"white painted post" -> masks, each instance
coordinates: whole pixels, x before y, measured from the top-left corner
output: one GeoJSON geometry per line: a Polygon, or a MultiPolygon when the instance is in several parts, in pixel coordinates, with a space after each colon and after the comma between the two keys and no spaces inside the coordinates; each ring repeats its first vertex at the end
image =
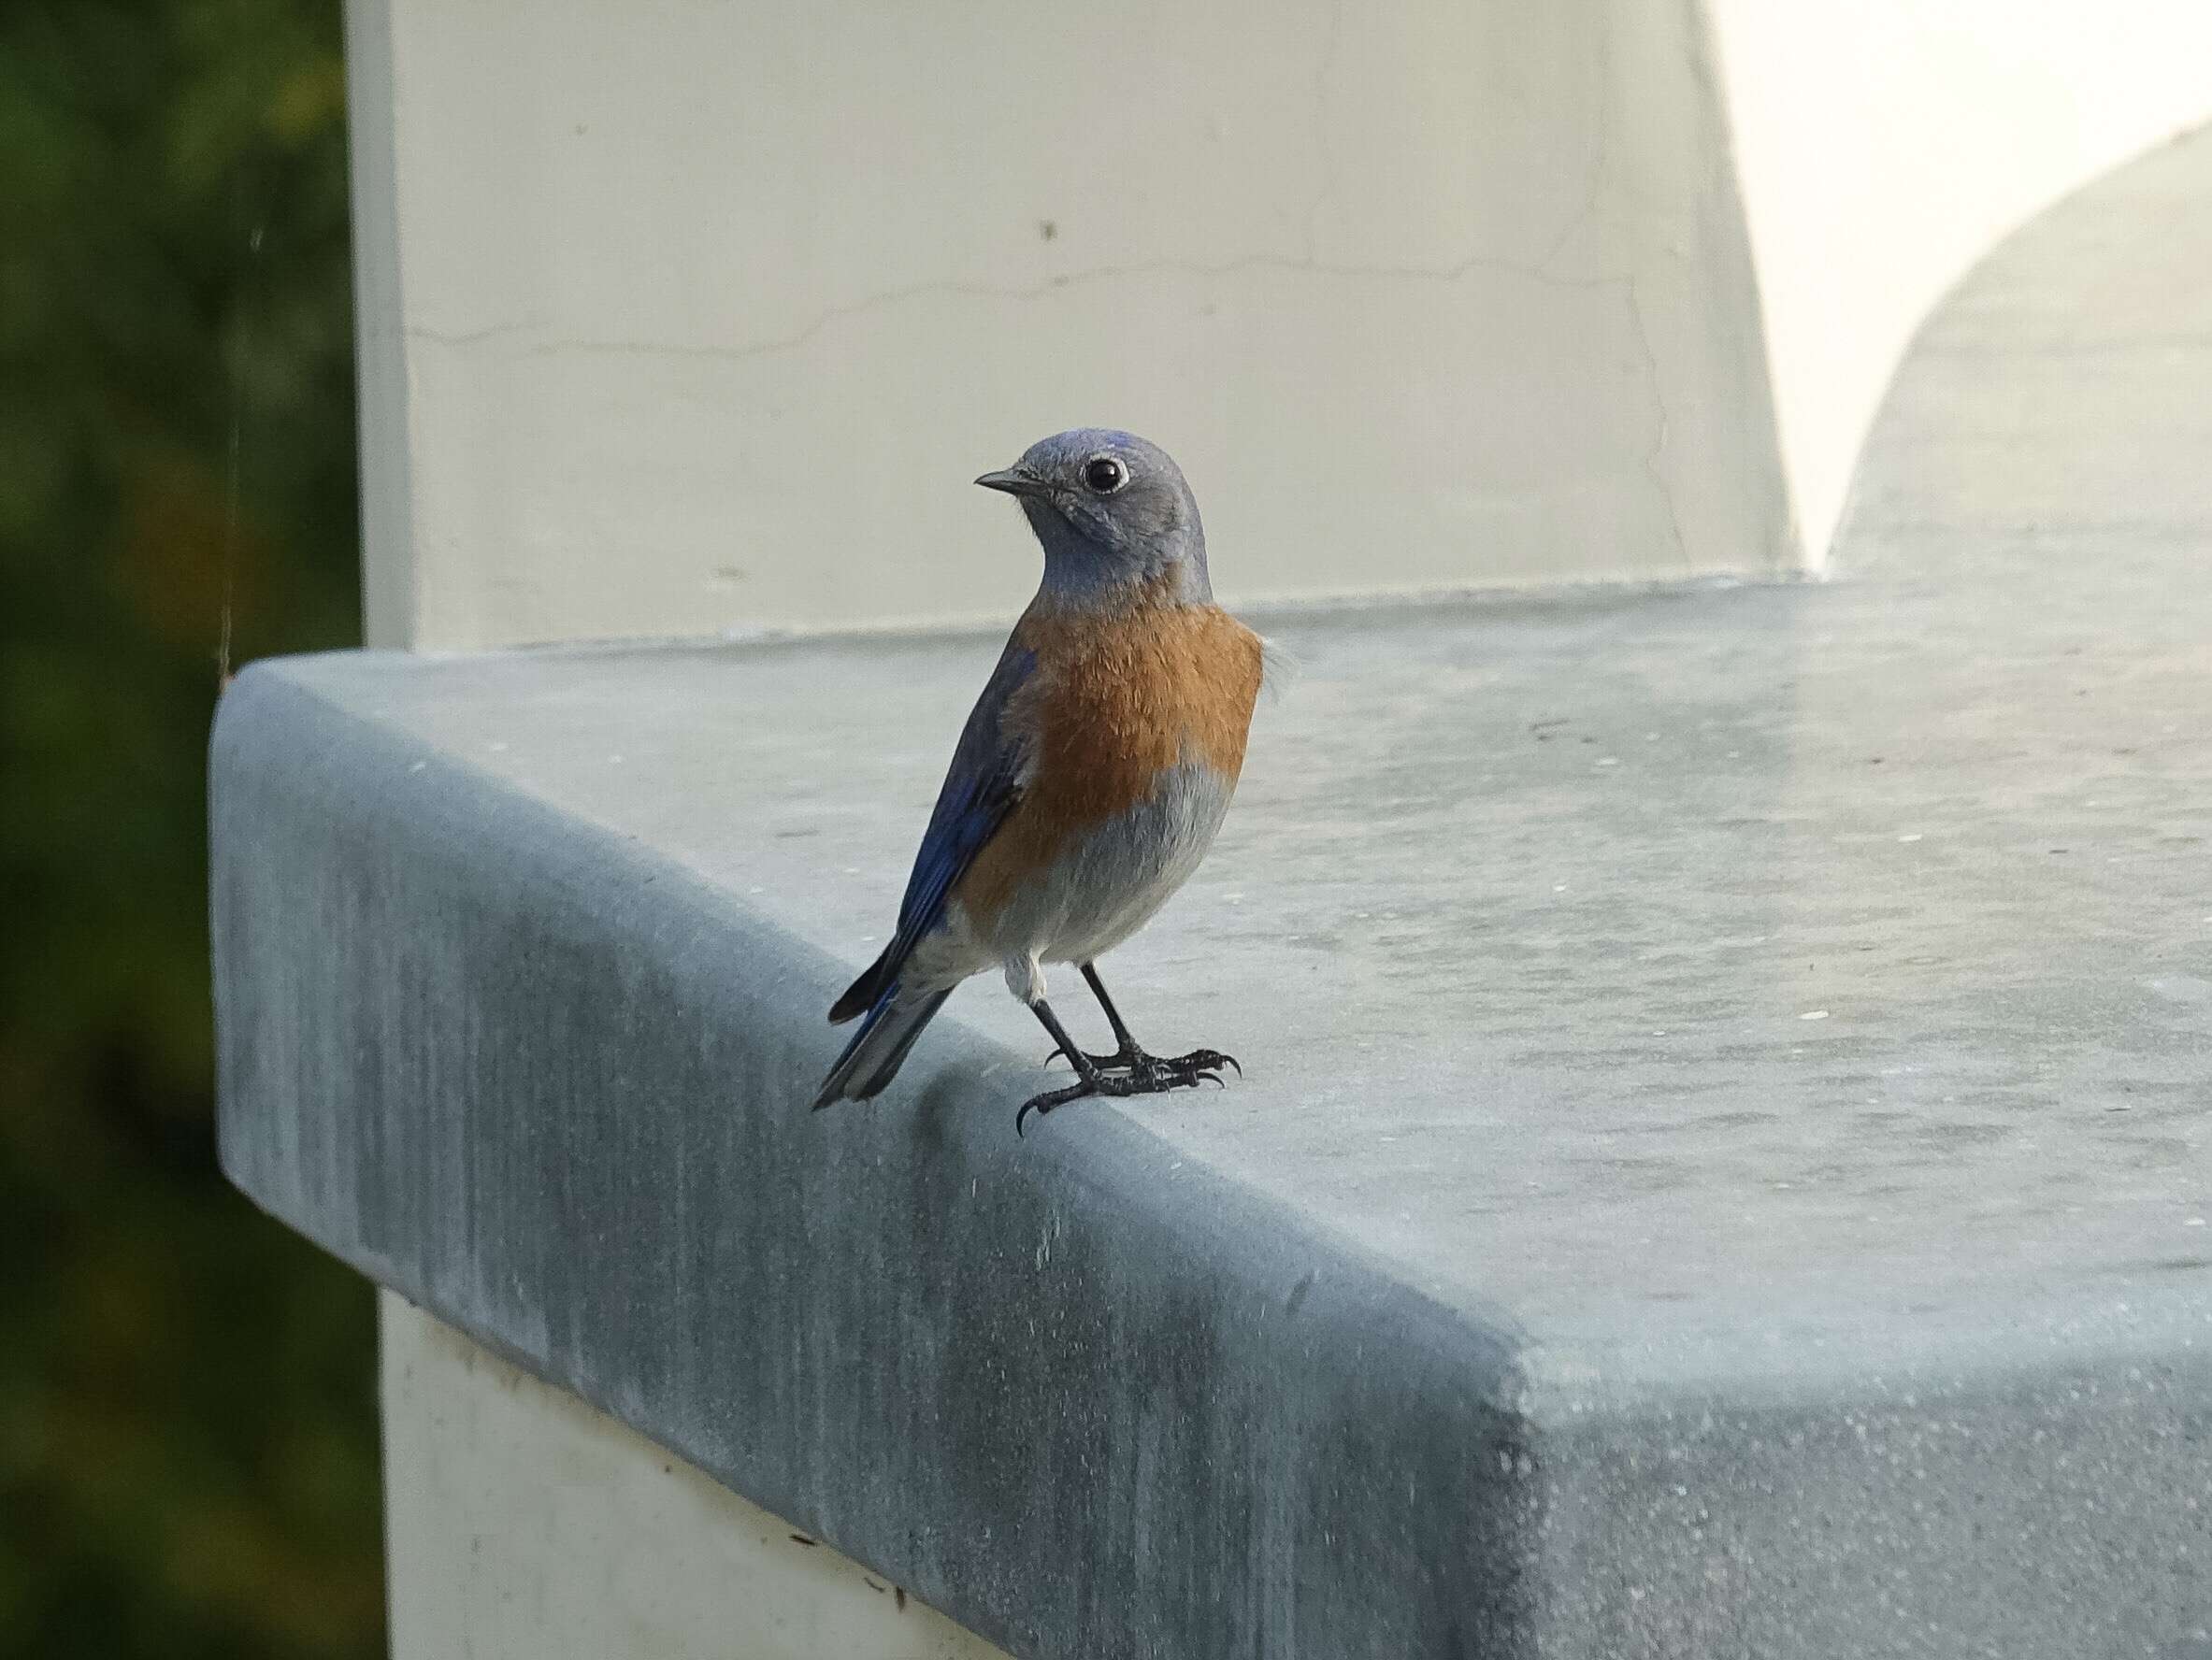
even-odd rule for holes
{"type": "Polygon", "coordinates": [[[1693,12],[1638,0],[1345,9],[1334,4],[1135,5],[1108,13],[1027,5],[757,7],[693,0],[615,9],[586,0],[353,0],[354,79],[361,160],[365,417],[375,636],[426,646],[1011,616],[1034,584],[1033,554],[1005,511],[967,480],[1060,426],[1123,424],[1166,443],[1195,479],[1229,599],[1785,568],[1797,563],[1768,408],[1756,298],[1717,97],[1693,12]]]}
{"type": "Polygon", "coordinates": [[[824,1544],[802,1542],[789,1526],[564,1391],[536,1381],[388,1291],[381,1295],[392,1649],[396,1660],[1006,1660],[1002,1653],[824,1544]]]}

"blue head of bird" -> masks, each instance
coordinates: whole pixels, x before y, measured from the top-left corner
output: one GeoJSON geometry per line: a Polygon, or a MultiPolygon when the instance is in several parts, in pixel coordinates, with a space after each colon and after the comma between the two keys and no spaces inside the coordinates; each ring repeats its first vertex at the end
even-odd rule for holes
{"type": "Polygon", "coordinates": [[[984,474],[975,482],[1016,496],[1044,552],[1043,593],[1071,605],[1108,605],[1149,591],[1189,605],[1211,600],[1202,526],[1189,486],[1173,460],[1156,445],[1124,431],[1077,428],[1034,443],[1010,468],[984,474]]]}

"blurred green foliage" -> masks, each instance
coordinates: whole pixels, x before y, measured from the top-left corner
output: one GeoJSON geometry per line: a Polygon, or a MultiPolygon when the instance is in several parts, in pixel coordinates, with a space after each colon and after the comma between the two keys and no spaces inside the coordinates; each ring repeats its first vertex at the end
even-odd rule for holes
{"type": "Polygon", "coordinates": [[[226,608],[235,618],[237,657],[352,643],[359,632],[343,89],[338,0],[7,0],[0,6],[0,1656],[369,1656],[382,1653],[371,1295],[357,1280],[255,1212],[220,1181],[212,1138],[203,766],[226,608]]]}

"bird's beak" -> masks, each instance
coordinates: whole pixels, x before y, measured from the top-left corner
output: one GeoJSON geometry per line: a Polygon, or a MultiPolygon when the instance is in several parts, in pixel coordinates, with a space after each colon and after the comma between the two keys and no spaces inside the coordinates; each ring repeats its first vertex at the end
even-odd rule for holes
{"type": "Polygon", "coordinates": [[[1014,468],[985,472],[974,480],[976,485],[1019,496],[1043,496],[1049,494],[1049,486],[1037,478],[1014,468]]]}

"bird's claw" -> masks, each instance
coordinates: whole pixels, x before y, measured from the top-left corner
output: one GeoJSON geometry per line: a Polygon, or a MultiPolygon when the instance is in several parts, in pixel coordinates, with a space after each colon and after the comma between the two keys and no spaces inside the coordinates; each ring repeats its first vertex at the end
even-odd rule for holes
{"type": "Polygon", "coordinates": [[[1124,1096],[1143,1092],[1126,1077],[1099,1074],[1056,1090],[1042,1093],[1030,1098],[1017,1110],[1016,1121],[1017,1137],[1024,1135],[1027,1117],[1033,1112],[1042,1116],[1070,1101],[1095,1095],[1124,1096]]]}
{"type": "Polygon", "coordinates": [[[1217,1074],[1222,1067],[1233,1068],[1242,1077],[1241,1064],[1231,1055],[1209,1049],[1200,1049],[1183,1056],[1160,1062],[1161,1066],[1180,1069],[1191,1069],[1201,1073],[1216,1073],[1215,1081],[1220,1081],[1217,1074]]]}
{"type": "MultiPolygon", "coordinates": [[[[1242,1068],[1233,1056],[1203,1048],[1178,1057],[1156,1057],[1139,1050],[1104,1056],[1084,1054],[1093,1075],[1069,1086],[1038,1095],[1023,1104],[1016,1115],[1017,1137],[1025,1134],[1027,1118],[1033,1112],[1041,1117],[1068,1102],[1094,1095],[1117,1097],[1163,1093],[1209,1081],[1226,1089],[1221,1069],[1232,1066],[1242,1077],[1242,1068]]],[[[1056,1050],[1053,1058],[1068,1058],[1056,1050]]]]}
{"type": "Polygon", "coordinates": [[[1224,1067],[1234,1067],[1242,1077],[1242,1067],[1231,1055],[1209,1049],[1200,1049],[1178,1057],[1156,1057],[1140,1052],[1133,1057],[1116,1059],[1130,1076],[1146,1080],[1153,1089],[1161,1090],[1193,1086],[1203,1080],[1226,1087],[1221,1072],[1224,1067]]]}

